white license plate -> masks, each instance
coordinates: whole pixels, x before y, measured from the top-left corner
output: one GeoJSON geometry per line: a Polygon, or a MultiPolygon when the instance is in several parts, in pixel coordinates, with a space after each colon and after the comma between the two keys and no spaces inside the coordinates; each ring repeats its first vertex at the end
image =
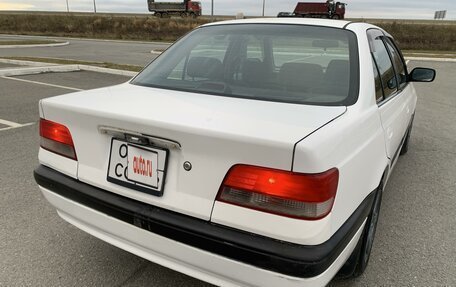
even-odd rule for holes
{"type": "Polygon", "coordinates": [[[162,196],[166,171],[166,167],[168,151],[162,148],[132,144],[122,140],[112,138],[109,164],[107,178],[108,181],[114,183],[136,190],[152,194],[158,196],[162,196]]]}

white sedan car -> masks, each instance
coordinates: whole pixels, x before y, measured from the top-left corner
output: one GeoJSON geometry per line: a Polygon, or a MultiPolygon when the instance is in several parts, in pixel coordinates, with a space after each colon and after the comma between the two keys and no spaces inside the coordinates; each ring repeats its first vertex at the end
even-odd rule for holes
{"type": "Polygon", "coordinates": [[[218,22],[199,27],[174,44],[130,82],[116,86],[44,99],[39,103],[41,146],[39,153],[40,166],[35,170],[35,178],[43,194],[64,220],[105,241],[151,261],[216,285],[231,286],[324,286],[337,274],[344,277],[358,276],[366,269],[372,246],[384,187],[399,155],[407,152],[417,98],[412,82],[429,82],[435,78],[435,70],[418,68],[409,73],[400,51],[388,33],[370,24],[328,20],[283,18],[218,22]]]}

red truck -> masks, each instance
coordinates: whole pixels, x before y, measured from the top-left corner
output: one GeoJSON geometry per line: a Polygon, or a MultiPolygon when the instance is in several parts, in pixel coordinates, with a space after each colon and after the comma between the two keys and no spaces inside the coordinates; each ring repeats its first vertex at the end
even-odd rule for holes
{"type": "Polygon", "coordinates": [[[302,17],[323,18],[340,19],[344,19],[345,15],[345,11],[346,3],[330,1],[324,2],[299,2],[296,7],[293,13],[285,12],[280,12],[277,17],[302,17]]]}
{"type": "Polygon", "coordinates": [[[148,0],[148,7],[149,11],[155,13],[153,14],[159,17],[167,17],[173,15],[179,15],[182,17],[190,17],[195,18],[201,16],[202,12],[201,3],[198,1],[185,0],[182,2],[155,2],[155,0],[148,0]]]}

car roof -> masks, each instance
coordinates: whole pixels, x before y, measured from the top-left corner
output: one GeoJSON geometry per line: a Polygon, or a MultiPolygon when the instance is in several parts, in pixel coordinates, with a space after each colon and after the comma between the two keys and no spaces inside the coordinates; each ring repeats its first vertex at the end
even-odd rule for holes
{"type": "Polygon", "coordinates": [[[325,19],[307,18],[289,17],[291,18],[256,18],[237,20],[232,20],[217,22],[209,23],[202,26],[224,25],[231,24],[289,24],[321,26],[338,28],[342,28],[346,25],[350,23],[350,21],[338,20],[325,19]]]}
{"type": "Polygon", "coordinates": [[[256,18],[236,20],[231,20],[208,23],[199,27],[223,25],[248,24],[284,24],[303,25],[318,26],[349,29],[354,25],[355,25],[364,30],[367,30],[372,28],[380,30],[388,36],[393,38],[388,32],[381,28],[377,26],[364,22],[354,21],[338,20],[315,18],[286,17],[282,18],[256,18]]]}

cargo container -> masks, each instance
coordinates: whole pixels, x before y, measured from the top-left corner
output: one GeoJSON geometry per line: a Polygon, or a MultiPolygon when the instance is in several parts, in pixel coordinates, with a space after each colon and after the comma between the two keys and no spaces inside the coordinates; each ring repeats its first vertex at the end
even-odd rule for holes
{"type": "Polygon", "coordinates": [[[202,10],[201,5],[202,4],[198,1],[185,0],[182,2],[155,2],[155,0],[148,0],[148,7],[149,11],[154,13],[158,17],[167,17],[173,15],[178,15],[182,17],[190,17],[195,18],[201,15],[202,10]]]}
{"type": "Polygon", "coordinates": [[[345,11],[346,3],[330,1],[324,2],[299,2],[296,7],[293,13],[287,12],[280,12],[277,17],[302,17],[323,18],[340,19],[344,19],[345,15],[345,11]]]}

